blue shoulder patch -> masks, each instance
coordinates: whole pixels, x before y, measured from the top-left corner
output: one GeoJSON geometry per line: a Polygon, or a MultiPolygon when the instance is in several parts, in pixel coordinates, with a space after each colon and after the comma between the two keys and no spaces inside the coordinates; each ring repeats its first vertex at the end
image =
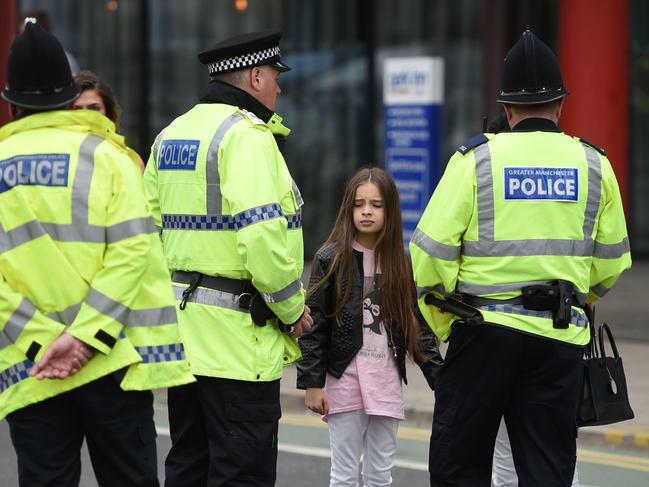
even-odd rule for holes
{"type": "Polygon", "coordinates": [[[595,145],[587,140],[583,138],[578,139],[583,143],[591,147],[604,156],[607,157],[607,154],[605,150],[595,145]]]}
{"type": "Polygon", "coordinates": [[[464,155],[471,150],[489,141],[488,137],[484,134],[480,134],[473,137],[460,146],[458,147],[457,151],[464,155]]]}

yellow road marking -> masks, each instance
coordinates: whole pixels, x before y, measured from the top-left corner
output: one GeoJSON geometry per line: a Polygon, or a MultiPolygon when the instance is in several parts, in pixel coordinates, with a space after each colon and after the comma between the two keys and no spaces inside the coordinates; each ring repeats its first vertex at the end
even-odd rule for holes
{"type": "MultiPolygon", "coordinates": [[[[627,455],[617,454],[579,448],[577,453],[579,462],[610,466],[628,470],[633,470],[643,472],[649,472],[649,458],[627,455]]],[[[299,415],[285,414],[280,421],[281,423],[300,426],[323,428],[327,427],[326,423],[318,416],[299,415]]],[[[421,428],[407,427],[400,427],[398,433],[398,438],[424,442],[428,443],[430,436],[430,430],[421,428]]]]}

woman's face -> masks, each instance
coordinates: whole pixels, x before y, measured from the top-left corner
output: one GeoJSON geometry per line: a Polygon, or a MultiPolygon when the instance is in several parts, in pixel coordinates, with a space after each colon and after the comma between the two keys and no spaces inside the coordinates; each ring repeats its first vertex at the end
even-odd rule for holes
{"type": "Polygon", "coordinates": [[[106,108],[104,103],[101,97],[98,92],[94,89],[85,89],[81,94],[72,104],[72,109],[88,109],[97,111],[106,116],[106,108]]]}

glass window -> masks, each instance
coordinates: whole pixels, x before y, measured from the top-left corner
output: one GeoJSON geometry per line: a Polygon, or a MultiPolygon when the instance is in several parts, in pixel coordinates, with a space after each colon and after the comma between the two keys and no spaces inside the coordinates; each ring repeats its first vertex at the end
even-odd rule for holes
{"type": "Polygon", "coordinates": [[[649,166],[646,162],[649,158],[649,145],[646,141],[649,130],[649,26],[647,22],[649,18],[649,4],[640,0],[632,0],[631,5],[631,51],[630,55],[631,73],[630,140],[629,154],[630,164],[629,178],[631,227],[631,244],[634,255],[649,255],[649,212],[645,211],[649,204],[649,166]]]}

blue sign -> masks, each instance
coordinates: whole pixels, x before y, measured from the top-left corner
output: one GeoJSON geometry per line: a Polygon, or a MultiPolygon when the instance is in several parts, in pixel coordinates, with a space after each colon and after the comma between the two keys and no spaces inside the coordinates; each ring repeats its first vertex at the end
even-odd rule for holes
{"type": "Polygon", "coordinates": [[[442,60],[438,58],[398,58],[386,60],[384,80],[385,128],[385,167],[395,180],[399,193],[402,213],[404,240],[406,248],[441,175],[441,130],[443,86],[443,67],[442,60]]]}
{"type": "Polygon", "coordinates": [[[198,140],[166,140],[161,143],[158,167],[161,170],[195,170],[200,141],[198,140]]]}
{"type": "Polygon", "coordinates": [[[32,155],[24,155],[16,156],[0,162],[0,193],[6,192],[16,186],[23,185],[53,186],[64,187],[68,184],[69,165],[70,156],[67,154],[36,154],[32,155]]]}
{"type": "Polygon", "coordinates": [[[556,168],[504,167],[504,182],[505,200],[533,200],[578,201],[578,168],[556,168]]]}

